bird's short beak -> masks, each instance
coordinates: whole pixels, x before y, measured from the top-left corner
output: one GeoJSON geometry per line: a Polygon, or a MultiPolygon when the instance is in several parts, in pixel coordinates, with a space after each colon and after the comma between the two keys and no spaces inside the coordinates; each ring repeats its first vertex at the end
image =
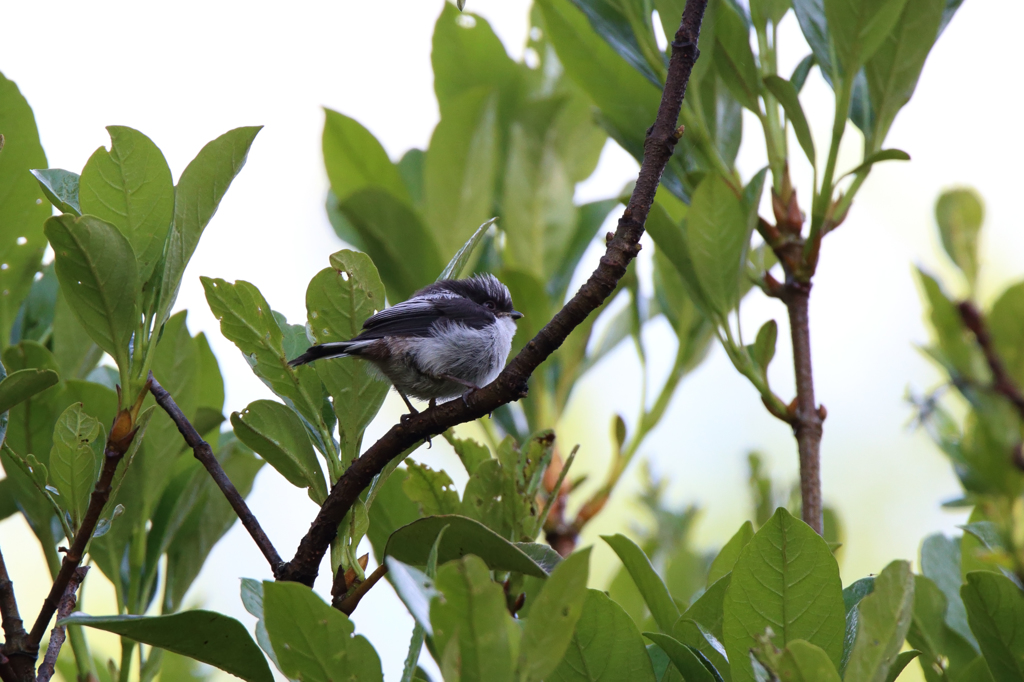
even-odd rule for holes
{"type": "Polygon", "coordinates": [[[510,313],[510,317],[514,320],[517,320],[524,317],[524,314],[518,311],[514,310],[510,313]]]}

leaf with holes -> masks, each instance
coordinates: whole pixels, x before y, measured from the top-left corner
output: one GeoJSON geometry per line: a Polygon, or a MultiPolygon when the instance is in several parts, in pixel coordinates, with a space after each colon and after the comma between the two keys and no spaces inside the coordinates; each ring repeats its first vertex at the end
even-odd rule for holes
{"type": "Polygon", "coordinates": [[[90,495],[99,473],[103,441],[103,431],[98,421],[84,412],[82,403],[74,403],[65,410],[58,419],[54,431],[53,446],[50,453],[49,471],[52,482],[59,492],[62,507],[70,513],[72,526],[75,530],[79,527],[89,504],[90,495]]]}

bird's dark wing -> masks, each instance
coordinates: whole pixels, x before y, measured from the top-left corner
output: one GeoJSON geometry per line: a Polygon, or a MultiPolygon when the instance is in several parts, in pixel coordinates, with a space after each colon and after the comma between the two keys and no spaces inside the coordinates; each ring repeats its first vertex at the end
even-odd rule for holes
{"type": "Polygon", "coordinates": [[[429,299],[415,298],[391,307],[375,315],[364,322],[362,331],[354,340],[371,340],[390,336],[407,337],[426,337],[432,335],[432,329],[437,323],[447,322],[461,324],[477,330],[495,321],[495,316],[485,308],[469,299],[461,298],[433,298],[429,299]]]}

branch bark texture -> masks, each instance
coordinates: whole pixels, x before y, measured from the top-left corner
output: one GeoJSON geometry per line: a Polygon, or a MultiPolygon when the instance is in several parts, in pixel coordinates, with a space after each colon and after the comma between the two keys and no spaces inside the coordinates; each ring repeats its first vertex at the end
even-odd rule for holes
{"type": "Polygon", "coordinates": [[[973,332],[979,345],[983,352],[993,377],[993,389],[1008,399],[1014,406],[1024,421],[1024,394],[1006,370],[1002,360],[996,350],[992,339],[981,313],[971,301],[964,301],[957,306],[965,326],[973,332]]]}
{"type": "Polygon", "coordinates": [[[707,0],[687,0],[680,27],[674,37],[666,83],[656,120],[646,135],[643,161],[633,193],[597,268],[573,297],[506,367],[494,382],[480,390],[470,393],[465,400],[456,400],[428,409],[393,427],[352,464],[335,485],[290,562],[283,567],[277,578],[312,585],[317,575],[319,565],[342,521],[360,494],[392,459],[417,442],[441,433],[453,426],[479,418],[506,404],[526,396],[528,378],[565,340],[571,332],[602,304],[625,274],[627,266],[640,250],[639,242],[663,172],[682,133],[677,127],[683,98],[692,68],[698,56],[697,42],[707,0]]]}
{"type": "Polygon", "coordinates": [[[150,390],[159,406],[165,411],[176,425],[189,447],[193,449],[194,457],[203,464],[270,565],[276,577],[283,561],[259,523],[215,457],[210,446],[199,434],[178,406],[167,390],[163,388],[150,372],[149,376],[150,390]]]}
{"type": "MultiPolygon", "coordinates": [[[[49,642],[43,663],[39,667],[37,682],[49,682],[55,671],[55,665],[61,648],[66,638],[66,626],[57,625],[52,629],[49,642]]],[[[87,566],[77,568],[66,588],[57,610],[57,621],[71,614],[77,603],[76,593],[90,568],[87,566]]]]}
{"type": "Polygon", "coordinates": [[[13,585],[6,568],[2,552],[0,552],[0,616],[4,633],[4,650],[0,654],[0,678],[7,682],[15,682],[17,678],[9,660],[3,654],[11,654],[16,649],[22,646],[27,634],[20,616],[13,585]]]}

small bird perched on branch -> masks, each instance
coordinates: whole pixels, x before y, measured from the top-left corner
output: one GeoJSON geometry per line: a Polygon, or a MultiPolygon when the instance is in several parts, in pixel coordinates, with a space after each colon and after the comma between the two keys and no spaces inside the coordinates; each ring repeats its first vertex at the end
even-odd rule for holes
{"type": "Polygon", "coordinates": [[[491,274],[458,280],[440,280],[418,291],[408,300],[388,308],[364,321],[362,333],[348,341],[327,343],[312,347],[288,364],[295,366],[326,358],[355,357],[369,361],[379,378],[390,381],[413,414],[418,413],[409,401],[409,396],[435,403],[463,396],[493,381],[505,365],[516,329],[515,321],[524,316],[515,310],[507,287],[491,274]]]}

